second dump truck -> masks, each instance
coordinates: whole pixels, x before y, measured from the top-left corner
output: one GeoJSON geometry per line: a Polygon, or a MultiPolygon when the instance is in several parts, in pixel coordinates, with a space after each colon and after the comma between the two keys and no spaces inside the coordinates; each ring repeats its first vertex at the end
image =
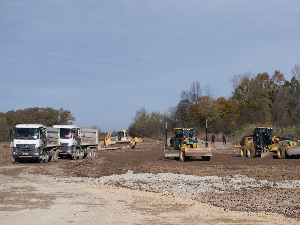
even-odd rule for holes
{"type": "Polygon", "coordinates": [[[53,125],[53,128],[56,128],[60,130],[60,145],[58,148],[58,155],[61,157],[65,156],[74,159],[82,159],[85,157],[90,158],[94,158],[96,153],[96,149],[98,145],[98,129],[82,129],[74,125],[53,125]]]}
{"type": "Polygon", "coordinates": [[[174,128],[175,134],[170,140],[170,145],[167,144],[167,139],[166,141],[165,150],[164,148],[165,158],[179,158],[180,161],[186,161],[191,157],[202,157],[202,160],[207,161],[209,161],[211,156],[213,156],[212,153],[212,149],[210,148],[200,148],[197,140],[193,138],[194,129],[192,128],[174,128]]]}

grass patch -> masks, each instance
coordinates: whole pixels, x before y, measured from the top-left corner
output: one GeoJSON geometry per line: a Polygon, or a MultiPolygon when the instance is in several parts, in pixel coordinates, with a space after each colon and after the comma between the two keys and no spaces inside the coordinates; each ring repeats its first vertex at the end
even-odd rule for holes
{"type": "Polygon", "coordinates": [[[10,142],[0,142],[0,145],[10,145],[12,143],[10,142]]]}

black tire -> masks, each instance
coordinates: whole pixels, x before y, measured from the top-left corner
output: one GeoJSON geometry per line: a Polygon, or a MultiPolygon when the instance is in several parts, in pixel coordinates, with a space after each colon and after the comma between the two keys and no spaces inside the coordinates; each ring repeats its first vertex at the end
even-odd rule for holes
{"type": "Polygon", "coordinates": [[[49,154],[45,154],[44,157],[44,163],[48,163],[49,161],[49,154]]]}
{"type": "Polygon", "coordinates": [[[55,150],[54,158],[54,162],[58,162],[58,157],[59,159],[58,153],[58,149],[56,152],[55,150]]]}
{"type": "Polygon", "coordinates": [[[72,157],[73,160],[77,160],[78,156],[78,151],[79,150],[75,151],[73,156],[72,157]]]}
{"type": "Polygon", "coordinates": [[[202,160],[205,161],[210,161],[210,156],[202,156],[202,160]]]}
{"type": "Polygon", "coordinates": [[[95,159],[96,155],[96,150],[94,149],[92,149],[92,159],[95,159]]]}
{"type": "Polygon", "coordinates": [[[246,150],[247,154],[247,157],[252,158],[254,158],[256,155],[256,149],[255,151],[254,147],[251,147],[247,148],[247,152],[246,150]]]}
{"type": "Polygon", "coordinates": [[[246,157],[247,153],[246,155],[246,149],[243,147],[241,147],[240,150],[240,157],[246,157]]]}
{"type": "Polygon", "coordinates": [[[277,158],[280,159],[285,159],[286,157],[286,152],[285,148],[283,148],[279,147],[277,150],[277,158]]]}
{"type": "Polygon", "coordinates": [[[185,150],[181,150],[180,154],[179,155],[179,160],[182,162],[186,161],[185,160],[185,150]]]}
{"type": "Polygon", "coordinates": [[[87,158],[90,159],[92,158],[92,153],[91,149],[87,149],[87,158]]]}
{"type": "Polygon", "coordinates": [[[49,156],[49,161],[52,162],[56,162],[54,161],[55,159],[55,154],[57,152],[54,152],[54,154],[51,156],[49,156]]]}
{"type": "Polygon", "coordinates": [[[81,151],[79,151],[79,157],[77,158],[82,159],[83,159],[84,155],[85,154],[81,151]]]}

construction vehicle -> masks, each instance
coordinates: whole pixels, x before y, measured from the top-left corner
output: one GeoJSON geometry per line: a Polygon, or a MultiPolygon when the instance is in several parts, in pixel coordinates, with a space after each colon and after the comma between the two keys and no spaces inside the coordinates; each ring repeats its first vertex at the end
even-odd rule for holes
{"type": "Polygon", "coordinates": [[[134,138],[130,137],[129,132],[126,130],[121,130],[123,131],[118,131],[118,135],[112,137],[112,132],[109,132],[108,134],[103,141],[100,142],[102,149],[104,148],[109,149],[120,149],[118,148],[125,149],[134,149],[137,143],[143,142],[142,141],[142,139],[137,137],[134,138]]]}
{"type": "Polygon", "coordinates": [[[45,127],[41,124],[23,124],[17,123],[14,129],[11,129],[10,135],[13,140],[11,144],[12,150],[12,155],[15,160],[15,163],[19,163],[19,162],[36,160],[42,163],[46,163],[50,161],[57,162],[58,160],[58,149],[60,142],[60,129],[48,128],[45,127]]]}
{"type": "Polygon", "coordinates": [[[82,149],[84,153],[84,157],[91,158],[95,158],[96,154],[96,149],[98,146],[98,130],[96,129],[81,129],[81,149],[82,149]]]}
{"type": "Polygon", "coordinates": [[[257,156],[261,156],[261,158],[273,153],[277,153],[277,158],[282,159],[292,155],[300,155],[300,149],[299,142],[291,138],[278,136],[273,136],[273,127],[256,127],[253,132],[253,135],[249,135],[245,136],[241,139],[240,146],[240,157],[246,157],[253,158],[257,156]]]}
{"type": "Polygon", "coordinates": [[[210,157],[212,156],[212,149],[210,148],[199,148],[199,144],[197,140],[193,138],[194,129],[192,128],[174,128],[175,134],[170,140],[170,145],[168,145],[167,140],[167,130],[166,133],[166,143],[164,151],[165,155],[165,158],[169,158],[170,159],[175,158],[179,158],[180,161],[186,161],[191,157],[202,157],[202,160],[206,161],[210,161],[210,157]]]}
{"type": "Polygon", "coordinates": [[[82,129],[74,125],[53,125],[53,128],[57,128],[60,129],[60,145],[58,149],[58,154],[61,158],[65,156],[74,160],[86,158],[95,158],[96,150],[98,143],[98,129],[82,129]]]}

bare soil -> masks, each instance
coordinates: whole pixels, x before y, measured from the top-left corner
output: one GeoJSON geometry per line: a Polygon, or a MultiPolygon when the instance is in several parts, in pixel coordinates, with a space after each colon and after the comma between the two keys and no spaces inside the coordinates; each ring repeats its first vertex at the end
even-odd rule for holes
{"type": "MultiPolygon", "coordinates": [[[[17,179],[21,179],[19,174],[24,174],[25,170],[29,180],[42,175],[49,177],[90,177],[97,178],[105,176],[125,174],[129,170],[136,174],[141,173],[170,173],[203,176],[207,176],[230,177],[238,174],[247,176],[258,181],[262,180],[266,180],[270,182],[281,182],[287,180],[300,180],[300,159],[296,158],[282,159],[277,159],[274,155],[270,155],[264,158],[245,158],[239,157],[238,150],[233,148],[230,144],[225,145],[219,142],[209,146],[213,148],[213,156],[210,161],[203,161],[200,159],[193,159],[187,162],[165,159],[163,149],[163,142],[152,142],[138,144],[137,149],[115,150],[98,150],[97,155],[95,159],[72,160],[68,159],[59,159],[59,162],[54,162],[43,164],[30,162],[16,165],[11,163],[13,162],[10,150],[8,145],[0,145],[0,174],[6,177],[10,177],[10,183],[17,179]]],[[[258,216],[261,213],[273,213],[280,214],[286,218],[295,219],[295,221],[300,221],[300,193],[299,188],[281,188],[274,186],[255,187],[251,189],[231,190],[221,193],[207,193],[195,197],[192,204],[196,204],[195,202],[203,203],[222,208],[222,210],[233,212],[252,212],[258,216]]],[[[10,206],[6,204],[8,192],[5,194],[0,194],[0,211],[10,211],[10,206]]],[[[271,216],[260,222],[265,223],[275,216],[271,216]]],[[[22,203],[22,200],[15,199],[15,204],[22,203]]],[[[115,185],[124,188],[128,188],[116,183],[115,185]]],[[[226,221],[219,221],[215,220],[215,222],[227,223],[226,221]]],[[[244,224],[246,221],[239,220],[244,224]]],[[[230,219],[228,223],[233,223],[230,219]]],[[[171,214],[172,209],[168,210],[171,214]]],[[[255,223],[260,221],[251,221],[255,223]]],[[[26,193],[25,189],[22,193],[26,193]]]]}

